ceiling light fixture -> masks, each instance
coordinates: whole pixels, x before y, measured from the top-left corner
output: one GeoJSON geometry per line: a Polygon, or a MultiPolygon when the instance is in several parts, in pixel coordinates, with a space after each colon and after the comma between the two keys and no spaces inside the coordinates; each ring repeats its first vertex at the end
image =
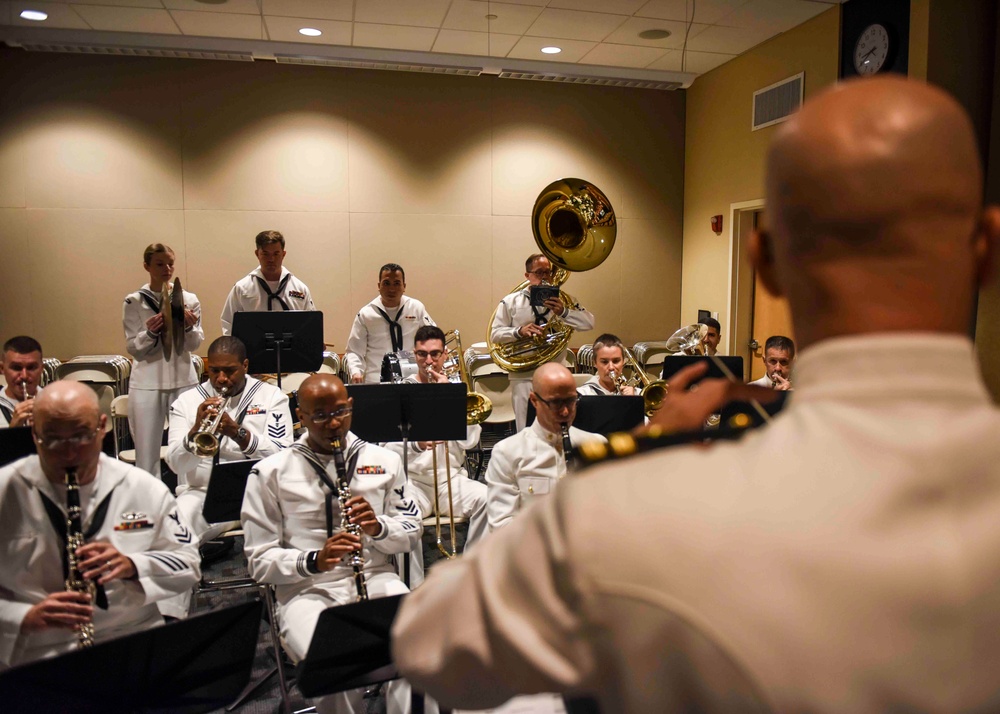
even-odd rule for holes
{"type": "Polygon", "coordinates": [[[33,21],[42,21],[46,20],[48,16],[46,12],[31,10],[25,10],[20,13],[20,17],[23,19],[33,21]]]}
{"type": "Polygon", "coordinates": [[[299,33],[306,36],[313,37],[317,37],[323,34],[319,29],[307,27],[299,29],[299,33]]]}
{"type": "Polygon", "coordinates": [[[541,47],[541,52],[547,54],[557,54],[562,51],[560,47],[552,46],[541,47]]]}

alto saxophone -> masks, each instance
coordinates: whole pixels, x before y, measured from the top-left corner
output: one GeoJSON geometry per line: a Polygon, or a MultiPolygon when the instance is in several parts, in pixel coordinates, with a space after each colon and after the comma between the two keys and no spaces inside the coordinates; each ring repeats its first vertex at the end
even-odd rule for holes
{"type": "MultiPolygon", "coordinates": [[[[77,549],[85,543],[82,531],[79,485],[76,474],[76,468],[66,470],[65,481],[67,488],[67,513],[66,534],[67,568],[66,591],[86,593],[93,603],[96,593],[96,582],[85,579],[80,571],[76,553],[77,549]]],[[[78,643],[83,649],[94,645],[94,626],[92,621],[79,626],[78,643]]]]}
{"type": "MultiPolygon", "coordinates": [[[[349,485],[349,476],[347,472],[343,451],[339,440],[333,440],[331,444],[334,462],[338,480],[337,485],[337,494],[341,512],[342,530],[356,536],[361,539],[363,535],[362,529],[359,525],[350,523],[347,514],[347,504],[352,496],[349,485]]],[[[366,578],[364,571],[364,553],[363,548],[352,552],[348,558],[353,571],[353,576],[357,592],[357,601],[368,601],[366,578]]]]}

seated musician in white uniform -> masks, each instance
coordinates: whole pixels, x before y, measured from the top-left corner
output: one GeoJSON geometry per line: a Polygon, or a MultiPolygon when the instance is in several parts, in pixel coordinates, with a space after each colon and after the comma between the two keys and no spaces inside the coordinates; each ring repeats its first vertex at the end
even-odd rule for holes
{"type": "Polygon", "coordinates": [[[0,428],[24,426],[32,425],[35,398],[40,390],[40,382],[43,371],[43,359],[41,345],[34,339],[28,336],[15,336],[4,343],[1,356],[3,373],[6,386],[0,394],[0,428]]]}
{"type": "MultiPolygon", "coordinates": [[[[252,578],[276,586],[281,636],[286,651],[296,663],[305,657],[320,613],[331,606],[356,602],[363,585],[369,599],[408,592],[396,572],[393,557],[410,551],[420,543],[421,519],[399,456],[377,445],[366,443],[350,432],[352,403],[342,382],[331,374],[317,374],[305,379],[298,392],[298,415],[307,432],[293,446],[257,464],[248,482],[242,512],[246,556],[252,578]],[[334,441],[340,446],[350,497],[339,492],[340,484],[334,452],[334,441]],[[345,527],[340,495],[345,499],[348,523],[361,529],[360,536],[345,527]],[[350,561],[351,553],[360,552],[364,562],[359,574],[350,561]]],[[[325,698],[318,706],[319,711],[362,712],[360,691],[325,698]]],[[[390,712],[409,711],[409,686],[399,680],[389,685],[390,712]]]]}
{"type": "Polygon", "coordinates": [[[269,230],[258,234],[255,239],[255,253],[260,265],[237,282],[230,292],[223,309],[221,318],[223,335],[231,335],[234,316],[236,312],[261,312],[303,310],[315,310],[316,308],[308,287],[282,265],[286,255],[285,239],[279,231],[269,230]]]}
{"type": "Polygon", "coordinates": [[[633,386],[619,382],[624,382],[623,371],[625,363],[623,344],[618,337],[610,333],[603,333],[593,344],[593,352],[597,373],[577,389],[580,396],[593,396],[612,395],[635,396],[637,392],[633,386]]]}
{"type": "MultiPolygon", "coordinates": [[[[983,379],[967,325],[978,295],[993,278],[1000,233],[1000,205],[983,205],[983,174],[974,126],[960,104],[936,87],[894,75],[848,80],[813,96],[771,135],[766,181],[768,231],[750,234],[748,253],[764,288],[789,300],[797,347],[795,397],[771,424],[734,442],[656,450],[585,472],[462,559],[443,564],[403,604],[394,625],[393,659],[403,675],[446,706],[465,709],[491,708],[517,693],[549,690],[593,694],[605,712],[982,712],[998,710],[1000,641],[1000,413],[983,379]]],[[[682,431],[695,427],[727,397],[768,390],[707,379],[694,391],[677,390],[680,373],[672,378],[667,402],[654,418],[682,431]]]]}
{"type": "Polygon", "coordinates": [[[0,669],[71,651],[90,633],[96,643],[164,623],[155,602],[189,589],[200,578],[199,555],[190,530],[166,486],[148,473],[100,453],[107,416],[101,414],[96,394],[83,383],[62,380],[47,387],[36,400],[34,432],[38,453],[0,468],[0,541],[4,547],[0,565],[0,669]],[[80,509],[79,531],[84,543],[73,551],[74,569],[66,547],[66,537],[76,540],[76,524],[68,525],[67,472],[74,471],[79,490],[74,490],[80,509]],[[93,602],[89,593],[66,589],[67,573],[76,570],[82,580],[96,583],[93,602]]]}
{"type": "Polygon", "coordinates": [[[779,335],[769,337],[766,341],[763,360],[766,371],[766,375],[749,383],[749,384],[781,391],[792,391],[791,371],[795,356],[795,344],[790,338],[779,335]]]}
{"type": "Polygon", "coordinates": [[[184,290],[184,342],[182,351],[166,359],[162,343],[167,330],[161,310],[162,288],[173,278],[175,255],[171,248],[157,242],[148,246],[143,253],[143,267],[149,275],[148,283],[126,297],[123,306],[123,321],[127,351],[133,358],[129,382],[128,414],[136,451],[136,466],[156,476],[160,477],[160,454],[164,425],[172,402],[184,391],[199,382],[190,354],[201,345],[204,339],[200,304],[195,293],[184,290]]]}
{"type": "Polygon", "coordinates": [[[575,448],[589,441],[607,442],[605,437],[571,427],[576,414],[578,395],[572,374],[563,365],[548,363],[535,370],[529,397],[536,410],[536,419],[529,427],[497,443],[493,448],[486,474],[488,527],[491,532],[508,524],[518,512],[540,498],[552,493],[561,479],[567,474],[567,457],[565,427],[571,447],[575,448]]]}
{"type": "MultiPolygon", "coordinates": [[[[469,478],[466,468],[466,450],[473,448],[479,443],[482,429],[478,424],[467,425],[466,439],[458,441],[414,442],[409,443],[410,452],[407,456],[408,474],[412,487],[412,494],[421,512],[427,516],[434,515],[435,451],[437,462],[437,497],[441,520],[447,523],[449,511],[449,489],[446,475],[449,467],[451,475],[451,497],[455,505],[454,516],[470,519],[465,548],[470,548],[486,531],[486,484],[469,478]]],[[[445,334],[438,326],[421,326],[414,339],[414,352],[420,370],[403,381],[418,383],[448,383],[448,376],[443,372],[447,354],[445,350],[445,334]]],[[[418,547],[414,552],[417,563],[411,576],[411,584],[418,585],[422,580],[422,550],[418,547]]],[[[403,442],[389,442],[383,446],[402,456],[403,442]]]]}
{"type": "MultiPolygon", "coordinates": [[[[530,302],[530,287],[546,283],[552,279],[553,271],[550,261],[540,253],[529,256],[525,263],[525,277],[530,284],[522,290],[505,296],[498,306],[490,330],[490,340],[495,343],[505,343],[542,334],[546,323],[553,317],[557,317],[570,327],[580,331],[592,330],[594,326],[594,315],[578,304],[568,309],[559,298],[548,298],[542,307],[532,306],[530,302]]],[[[509,373],[516,428],[520,432],[526,426],[528,401],[534,370],[509,373]]],[[[559,357],[558,362],[567,364],[568,351],[559,357]]]]}
{"type": "Polygon", "coordinates": [[[405,295],[405,272],[400,265],[389,263],[380,268],[377,288],[380,295],[361,309],[355,318],[346,347],[345,358],[348,373],[352,383],[380,383],[382,359],[386,353],[409,349],[416,331],[422,326],[435,324],[421,301],[405,295]]]}

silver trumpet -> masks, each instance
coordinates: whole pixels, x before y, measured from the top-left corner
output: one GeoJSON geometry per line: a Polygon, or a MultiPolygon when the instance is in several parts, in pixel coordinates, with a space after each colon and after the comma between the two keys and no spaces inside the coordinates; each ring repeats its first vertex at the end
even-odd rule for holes
{"type": "Polygon", "coordinates": [[[224,400],[219,406],[215,416],[205,416],[192,440],[194,451],[198,456],[207,457],[214,457],[220,447],[220,441],[218,430],[231,398],[227,396],[228,388],[224,387],[219,391],[224,400]]]}
{"type": "MultiPolygon", "coordinates": [[[[82,531],[79,485],[74,467],[66,471],[65,480],[67,491],[66,497],[67,507],[66,538],[67,574],[65,585],[67,591],[86,593],[93,604],[96,594],[96,582],[84,578],[78,564],[76,552],[84,543],[84,537],[82,531]]],[[[94,644],[94,626],[92,622],[87,622],[79,627],[77,634],[80,648],[88,648],[94,644]]]]}
{"type": "Polygon", "coordinates": [[[629,385],[628,379],[623,374],[619,374],[613,367],[609,372],[609,377],[614,385],[615,390],[615,394],[621,395],[624,388],[629,385]]]}
{"type": "Polygon", "coordinates": [[[32,398],[28,392],[28,379],[23,379],[20,383],[22,390],[22,397],[20,401],[23,402],[28,400],[32,398]]]}

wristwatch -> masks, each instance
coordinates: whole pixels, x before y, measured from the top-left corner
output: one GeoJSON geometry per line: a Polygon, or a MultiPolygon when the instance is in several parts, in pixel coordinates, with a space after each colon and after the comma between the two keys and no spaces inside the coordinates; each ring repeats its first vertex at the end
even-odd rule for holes
{"type": "Polygon", "coordinates": [[[247,429],[241,426],[238,430],[236,434],[238,443],[242,444],[249,438],[249,433],[247,429]]]}

